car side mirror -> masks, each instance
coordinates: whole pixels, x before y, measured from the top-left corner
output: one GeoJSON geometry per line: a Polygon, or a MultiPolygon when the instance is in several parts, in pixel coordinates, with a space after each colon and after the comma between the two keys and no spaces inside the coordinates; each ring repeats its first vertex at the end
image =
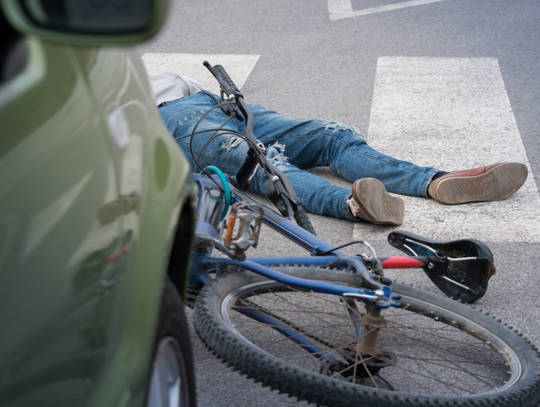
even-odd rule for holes
{"type": "Polygon", "coordinates": [[[127,44],[139,42],[149,38],[159,29],[164,18],[168,0],[0,0],[4,13],[11,24],[24,34],[32,35],[51,41],[84,45],[127,44]]]}

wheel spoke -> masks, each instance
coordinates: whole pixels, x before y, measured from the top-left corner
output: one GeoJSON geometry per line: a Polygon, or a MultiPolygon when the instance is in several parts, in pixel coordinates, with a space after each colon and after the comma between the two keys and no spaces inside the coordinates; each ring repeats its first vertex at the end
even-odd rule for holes
{"type": "MultiPolygon", "coordinates": [[[[501,330],[495,321],[467,307],[419,290],[397,284],[396,292],[402,295],[401,307],[381,310],[382,319],[372,306],[360,307],[364,303],[341,300],[339,296],[292,289],[248,273],[239,273],[225,277],[235,281],[233,285],[223,284],[222,296],[224,303],[218,303],[217,314],[224,323],[217,323],[236,337],[235,346],[248,347],[267,363],[260,365],[273,371],[267,378],[254,375],[256,379],[278,388],[293,377],[307,387],[307,379],[319,384],[310,388],[310,394],[318,394],[307,401],[334,404],[325,399],[325,390],[337,388],[331,382],[337,380],[370,387],[374,393],[384,390],[395,390],[395,401],[387,405],[399,405],[404,394],[444,399],[460,396],[462,401],[475,394],[475,400],[484,400],[483,393],[508,395],[523,377],[521,361],[512,347],[517,340],[521,347],[519,354],[527,355],[537,369],[528,374],[529,388],[533,387],[540,367],[537,354],[515,335],[507,330],[501,330]],[[244,312],[244,308],[257,311],[256,313],[244,312]],[[275,376],[280,382],[273,382],[275,376]]],[[[357,279],[346,274],[319,269],[284,268],[296,276],[353,284],[357,279]]],[[[282,390],[297,397],[305,397],[305,393],[293,390],[288,385],[282,390]]],[[[243,359],[235,356],[226,360],[241,367],[243,359]]],[[[341,395],[349,392],[348,387],[338,386],[341,395]]],[[[250,371],[260,364],[256,360],[251,359],[250,371]]],[[[215,329],[213,324],[206,328],[210,334],[215,329]]],[[[230,355],[240,355],[235,349],[230,355]]],[[[475,401],[463,405],[473,405],[475,401]]]]}
{"type": "MultiPolygon", "coordinates": [[[[234,307],[252,308],[270,315],[294,330],[295,334],[271,340],[262,335],[264,339],[258,340],[259,346],[279,346],[291,349],[298,348],[302,349],[301,353],[287,351],[287,360],[292,361],[314,357],[348,355],[353,358],[339,370],[333,372],[333,377],[343,376],[347,371],[352,372],[352,378],[356,377],[361,365],[363,374],[367,374],[369,381],[379,387],[368,364],[376,357],[350,351],[352,344],[358,345],[359,339],[355,333],[353,321],[347,311],[348,304],[333,296],[324,296],[316,293],[293,290],[289,292],[270,292],[256,296],[257,302],[245,299],[234,307]],[[305,347],[292,341],[296,337],[308,338],[314,340],[321,346],[320,351],[305,352],[305,347]]],[[[498,366],[494,364],[481,362],[480,357],[460,353],[459,348],[465,348],[486,351],[486,345],[473,343],[476,339],[471,335],[466,342],[459,335],[466,334],[450,325],[435,321],[429,312],[410,313],[407,305],[392,314],[386,316],[388,327],[381,331],[380,347],[386,352],[393,352],[400,363],[395,363],[383,355],[376,358],[385,362],[407,376],[415,386],[427,387],[412,376],[440,384],[453,394],[470,393],[470,389],[455,383],[450,383],[441,377],[458,374],[473,379],[472,382],[464,380],[467,385],[477,382],[492,389],[498,386],[493,375],[485,374],[468,369],[467,365],[477,367],[480,362],[485,366],[498,366]],[[409,359],[409,368],[401,364],[409,359]],[[418,349],[421,354],[417,354],[413,349],[418,349]]],[[[272,327],[266,323],[251,321],[255,324],[272,327]]]]}

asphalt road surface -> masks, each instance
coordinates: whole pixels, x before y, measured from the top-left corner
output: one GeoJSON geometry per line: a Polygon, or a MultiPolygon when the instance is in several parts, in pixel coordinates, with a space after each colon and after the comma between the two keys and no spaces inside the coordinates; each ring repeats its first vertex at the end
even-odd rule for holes
{"type": "MultiPolygon", "coordinates": [[[[540,176],[540,117],[538,110],[540,95],[540,3],[535,0],[428,0],[406,1],[380,0],[232,0],[223,2],[199,0],[188,2],[173,2],[167,26],[157,37],[139,48],[149,71],[170,70],[193,77],[212,90],[218,90],[200,63],[207,58],[212,64],[222,64],[241,87],[248,102],[257,103],[290,116],[335,120],[357,127],[372,146],[389,155],[446,170],[469,168],[478,162],[519,161],[529,165],[530,175],[524,187],[513,197],[502,202],[447,207],[430,200],[406,197],[406,216],[402,229],[440,240],[464,237],[477,238],[487,243],[494,253],[497,271],[490,283],[488,294],[475,305],[508,322],[540,347],[539,301],[537,293],[540,238],[540,198],[538,192],[540,176]]],[[[196,335],[192,333],[196,363],[200,406],[281,406],[306,404],[263,387],[229,369],[206,350],[196,335]]],[[[398,254],[386,243],[386,235],[393,229],[360,224],[318,216],[310,216],[318,235],[336,246],[361,237],[369,240],[380,255],[398,254]]],[[[263,238],[256,255],[278,256],[303,253],[269,231],[263,229],[263,238]]],[[[437,291],[421,271],[393,271],[393,278],[433,291],[437,291]]],[[[312,171],[348,189],[351,185],[324,167],[312,171]]],[[[358,253],[357,247],[347,253],[358,253]]]]}

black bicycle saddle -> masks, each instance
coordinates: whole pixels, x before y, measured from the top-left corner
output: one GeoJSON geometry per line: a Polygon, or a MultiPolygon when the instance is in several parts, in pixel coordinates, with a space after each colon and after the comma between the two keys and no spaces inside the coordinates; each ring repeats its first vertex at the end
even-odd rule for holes
{"type": "Polygon", "coordinates": [[[486,293],[489,279],[496,273],[492,251],[483,243],[474,239],[464,239],[441,242],[428,239],[408,232],[394,231],[387,236],[390,244],[408,255],[426,257],[428,260],[422,268],[435,285],[448,296],[456,300],[468,303],[478,300],[486,293]]]}

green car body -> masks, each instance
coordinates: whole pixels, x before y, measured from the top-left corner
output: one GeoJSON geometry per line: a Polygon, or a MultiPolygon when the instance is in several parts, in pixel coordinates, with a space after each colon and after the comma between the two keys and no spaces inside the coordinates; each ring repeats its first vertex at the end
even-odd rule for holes
{"type": "Polygon", "coordinates": [[[185,290],[191,237],[194,220],[195,189],[187,161],[159,117],[144,67],[136,50],[123,47],[105,47],[54,42],[29,34],[19,37],[19,45],[26,48],[26,61],[0,82],[0,405],[5,407],[26,406],[139,406],[145,404],[162,292],[167,273],[183,296],[185,290]]]}

